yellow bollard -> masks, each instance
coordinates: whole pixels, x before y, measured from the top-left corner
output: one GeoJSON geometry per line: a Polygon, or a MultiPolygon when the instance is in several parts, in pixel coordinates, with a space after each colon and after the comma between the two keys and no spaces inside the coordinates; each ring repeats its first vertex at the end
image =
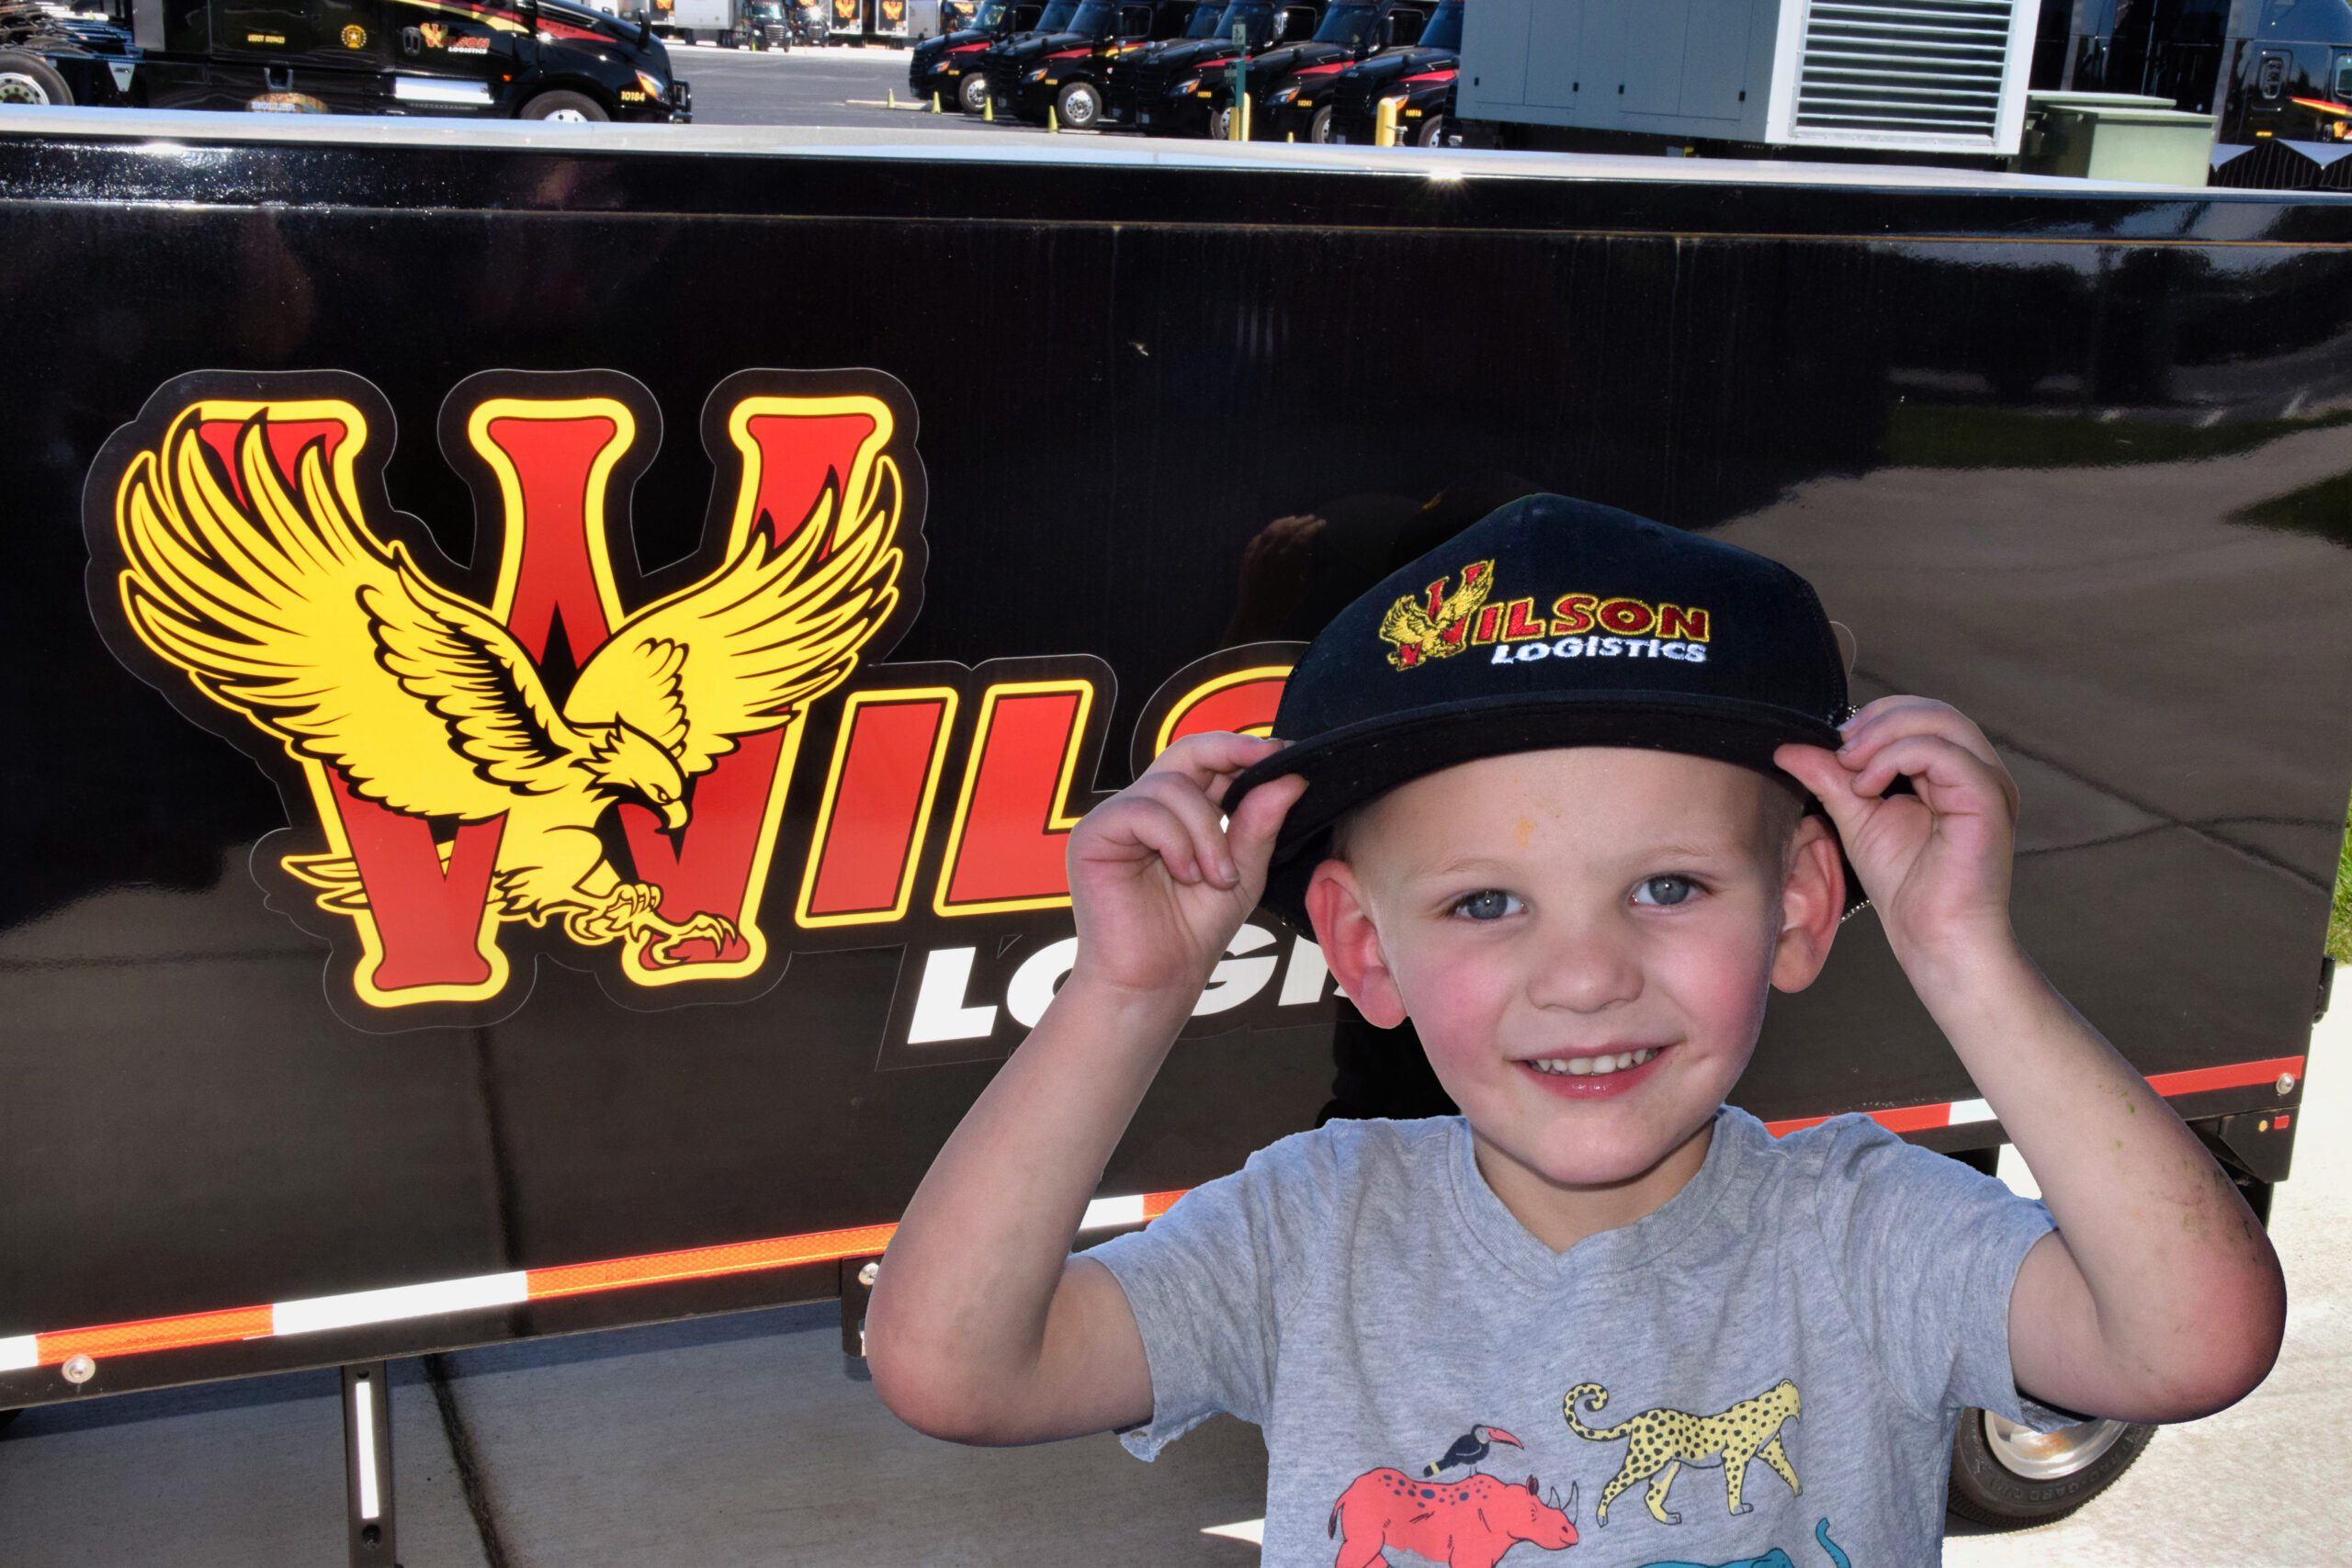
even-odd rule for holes
{"type": "Polygon", "coordinates": [[[1047,133],[1058,133],[1057,115],[1055,106],[1048,104],[1048,118],[1046,128],[1047,133]]]}
{"type": "Polygon", "coordinates": [[[886,88],[886,107],[892,109],[897,108],[894,87],[886,88]]]}
{"type": "Polygon", "coordinates": [[[1295,144],[1295,131],[1286,131],[1284,138],[1286,143],[1295,144]]]}
{"type": "Polygon", "coordinates": [[[931,111],[936,115],[944,112],[941,93],[934,91],[931,111]]]}
{"type": "Polygon", "coordinates": [[[1239,107],[1240,140],[1246,143],[1252,136],[1251,115],[1252,101],[1245,95],[1241,97],[1239,107]]]}
{"type": "Polygon", "coordinates": [[[1403,100],[1398,97],[1382,97],[1376,107],[1374,145],[1384,147],[1392,147],[1397,144],[1398,118],[1403,100]]]}
{"type": "Polygon", "coordinates": [[[984,120],[989,123],[993,123],[993,96],[989,94],[984,97],[984,120]]]}

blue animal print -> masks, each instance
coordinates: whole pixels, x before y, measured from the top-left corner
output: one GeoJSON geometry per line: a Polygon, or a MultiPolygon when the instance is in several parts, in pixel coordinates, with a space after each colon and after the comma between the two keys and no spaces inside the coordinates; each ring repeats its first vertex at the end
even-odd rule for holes
{"type": "MultiPolygon", "coordinates": [[[[1644,1568],[1795,1568],[1789,1555],[1777,1547],[1762,1556],[1718,1565],[1709,1565],[1680,1562],[1662,1562],[1646,1564],[1644,1568]]],[[[1815,1537],[1831,1560],[1832,1568],[1851,1568],[1849,1560],[1830,1537],[1826,1517],[1817,1524],[1815,1537]]]]}

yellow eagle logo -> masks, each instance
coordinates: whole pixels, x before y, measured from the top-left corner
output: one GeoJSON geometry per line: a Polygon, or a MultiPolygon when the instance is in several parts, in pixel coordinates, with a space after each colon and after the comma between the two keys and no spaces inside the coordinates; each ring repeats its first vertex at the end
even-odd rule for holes
{"type": "MultiPolygon", "coordinates": [[[[358,796],[411,816],[478,823],[503,817],[491,893],[498,916],[540,926],[554,919],[581,944],[621,942],[638,962],[663,965],[689,941],[723,950],[737,935],[729,920],[707,911],[665,919],[660,886],[622,880],[599,836],[598,821],[616,802],[641,805],[675,833],[689,821],[689,784],[752,736],[840,684],[899,599],[900,478],[888,457],[849,505],[829,487],[810,517],[780,544],[757,528],[707,578],[627,617],[587,661],[559,706],[531,657],[489,610],[431,581],[399,540],[388,544],[362,515],[348,473],[312,441],[282,475],[262,414],[237,432],[232,477],[208,452],[192,407],[127,466],[114,515],[127,563],[119,579],[122,606],[141,639],[184,670],[205,694],[282,742],[292,758],[333,769],[358,796]]],[[[349,915],[369,908],[356,861],[346,854],[289,856],[287,868],[318,889],[321,908],[349,915]]]]}
{"type": "Polygon", "coordinates": [[[1449,578],[1441,578],[1428,585],[1421,595],[1401,595],[1387,611],[1379,628],[1380,637],[1395,645],[1388,655],[1388,662],[1397,670],[1410,669],[1426,659],[1445,658],[1458,652],[1466,645],[1470,618],[1486,602],[1492,589],[1493,561],[1476,562],[1462,570],[1460,587],[1448,593],[1449,578]]]}

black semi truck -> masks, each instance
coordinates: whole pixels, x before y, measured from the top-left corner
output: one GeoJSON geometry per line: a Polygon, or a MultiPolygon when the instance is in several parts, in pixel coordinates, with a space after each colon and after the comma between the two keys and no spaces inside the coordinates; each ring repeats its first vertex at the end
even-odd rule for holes
{"type": "MultiPolygon", "coordinates": [[[[982,113],[988,99],[987,79],[978,62],[991,44],[1035,28],[1051,7],[1035,0],[979,0],[966,25],[945,33],[928,37],[916,43],[910,52],[909,77],[910,89],[917,101],[934,98],[972,114],[982,113]]],[[[1066,19],[1076,8],[1077,0],[1053,0],[1066,19]]]]}
{"type": "Polygon", "coordinates": [[[1159,41],[1180,38],[1202,7],[1197,0],[1083,0],[1058,31],[1045,28],[990,45],[979,57],[990,95],[998,108],[1030,123],[1046,124],[1051,117],[1070,129],[1093,129],[1102,118],[1105,73],[1123,54],[1159,41]]]}
{"type": "Polygon", "coordinates": [[[0,6],[0,103],[307,113],[427,115],[567,120],[684,121],[691,118],[690,86],[673,75],[666,50],[648,26],[565,0],[202,0],[167,6],[155,0],[111,0],[107,21],[60,18],[27,3],[0,6]]]}

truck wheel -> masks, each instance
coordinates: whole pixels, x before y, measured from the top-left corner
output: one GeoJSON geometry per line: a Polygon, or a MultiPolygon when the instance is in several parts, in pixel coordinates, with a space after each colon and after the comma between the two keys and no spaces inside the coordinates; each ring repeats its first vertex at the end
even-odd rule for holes
{"type": "Polygon", "coordinates": [[[966,74],[960,81],[956,95],[959,107],[966,113],[977,116],[985,112],[989,94],[986,77],[976,71],[966,74]]]}
{"type": "Polygon", "coordinates": [[[2132,1465],[2154,1436],[2155,1427],[2109,1420],[2092,1420],[2049,1434],[2038,1434],[1987,1412],[1972,1408],[1962,1413],[1955,1442],[1948,1506],[1951,1511],[1978,1523],[2008,1529],[2043,1523],[2069,1515],[2108,1487],[2132,1465]]]}
{"type": "Polygon", "coordinates": [[[1308,141],[1320,144],[1329,144],[1334,141],[1333,123],[1335,116],[1335,107],[1329,104],[1314,110],[1309,128],[1308,141]]]}
{"type": "Polygon", "coordinates": [[[540,94],[524,105],[519,113],[519,118],[568,122],[605,121],[611,118],[606,109],[594,100],[582,94],[566,90],[556,90],[540,94]]]}
{"type": "Polygon", "coordinates": [[[1211,108],[1206,123],[1208,139],[1222,141],[1231,140],[1235,110],[1230,104],[1211,108]]]}
{"type": "Polygon", "coordinates": [[[1080,81],[1065,85],[1057,93],[1056,107],[1059,126],[1068,129],[1091,129],[1099,124],[1102,104],[1099,91],[1091,83],[1080,81]]]}
{"type": "Polygon", "coordinates": [[[16,51],[0,51],[0,104],[40,106],[71,106],[74,101],[65,81],[49,63],[36,55],[16,51]]]}
{"type": "Polygon", "coordinates": [[[1442,115],[1430,115],[1425,119],[1413,137],[1414,144],[1420,147],[1437,147],[1444,144],[1442,140],[1447,124],[1442,115]]]}

